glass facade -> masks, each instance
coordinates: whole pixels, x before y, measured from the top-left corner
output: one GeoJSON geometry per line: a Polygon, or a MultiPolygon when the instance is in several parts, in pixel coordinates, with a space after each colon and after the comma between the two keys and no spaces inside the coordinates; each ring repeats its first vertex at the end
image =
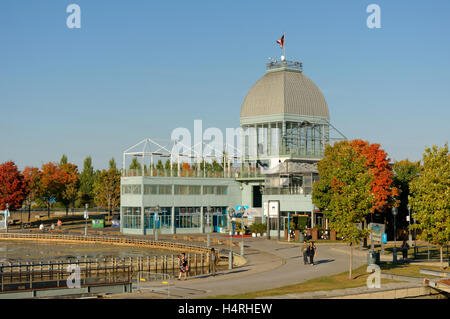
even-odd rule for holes
{"type": "Polygon", "coordinates": [[[139,184],[130,184],[126,185],[122,185],[122,194],[141,194],[141,185],[139,184]]]}
{"type": "Polygon", "coordinates": [[[171,209],[171,207],[161,207],[161,213],[158,214],[158,219],[159,220],[155,221],[155,214],[153,211],[154,207],[145,207],[144,210],[144,228],[147,229],[170,229],[172,224],[171,209]]]}
{"type": "Polygon", "coordinates": [[[201,225],[201,220],[200,207],[175,207],[175,227],[178,228],[199,228],[201,225]]]}
{"type": "Polygon", "coordinates": [[[149,184],[151,185],[146,184],[145,186],[144,184],[144,195],[154,195],[158,194],[163,195],[168,195],[172,194],[172,185],[159,185],[149,184]]]}
{"type": "Polygon", "coordinates": [[[123,207],[123,227],[125,228],[129,228],[140,229],[141,227],[141,208],[139,207],[123,207]]]}

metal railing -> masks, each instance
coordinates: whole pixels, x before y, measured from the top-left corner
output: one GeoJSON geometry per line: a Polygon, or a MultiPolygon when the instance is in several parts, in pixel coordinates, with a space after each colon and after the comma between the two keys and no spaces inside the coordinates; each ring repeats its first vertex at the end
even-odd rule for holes
{"type": "Polygon", "coordinates": [[[264,187],[262,193],[265,195],[311,195],[312,193],[312,187],[264,187]]]}

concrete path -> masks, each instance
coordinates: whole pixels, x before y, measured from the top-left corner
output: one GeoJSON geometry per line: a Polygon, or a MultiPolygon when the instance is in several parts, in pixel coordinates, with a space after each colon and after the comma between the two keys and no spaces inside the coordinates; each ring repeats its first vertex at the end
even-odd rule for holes
{"type": "MultiPolygon", "coordinates": [[[[340,273],[348,270],[349,256],[341,251],[335,249],[336,244],[317,244],[318,249],[315,266],[305,265],[300,254],[301,245],[284,243],[265,239],[251,238],[246,240],[246,256],[248,263],[241,267],[228,271],[219,272],[216,277],[208,276],[201,276],[184,281],[170,280],[170,295],[174,298],[201,298],[244,293],[280,287],[303,282],[310,279],[322,276],[327,276],[340,273]]],[[[167,286],[160,284],[150,284],[139,292],[113,296],[120,298],[167,298],[167,286]]],[[[354,269],[366,263],[366,254],[360,256],[355,254],[353,260],[354,269]]]]}

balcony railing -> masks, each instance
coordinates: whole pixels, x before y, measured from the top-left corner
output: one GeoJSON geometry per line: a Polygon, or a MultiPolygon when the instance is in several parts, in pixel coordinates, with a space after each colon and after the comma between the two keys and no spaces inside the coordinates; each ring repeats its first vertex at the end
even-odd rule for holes
{"type": "Polygon", "coordinates": [[[263,195],[311,195],[312,193],[312,187],[300,187],[296,186],[298,187],[264,187],[263,192],[262,190],[263,195]]]}
{"type": "Polygon", "coordinates": [[[207,171],[200,170],[200,171],[191,169],[187,170],[179,169],[181,170],[173,169],[161,169],[145,170],[145,172],[141,169],[130,169],[122,170],[122,177],[132,177],[136,176],[139,177],[143,176],[150,177],[179,177],[202,178],[237,178],[235,179],[244,178],[261,178],[264,176],[260,170],[250,169],[246,168],[242,170],[238,167],[233,167],[230,171],[226,170],[216,171],[207,171]]]}

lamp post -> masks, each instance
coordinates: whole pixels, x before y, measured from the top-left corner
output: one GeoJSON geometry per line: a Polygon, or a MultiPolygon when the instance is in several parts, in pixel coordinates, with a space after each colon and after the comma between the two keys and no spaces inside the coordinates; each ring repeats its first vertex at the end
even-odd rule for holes
{"type": "Polygon", "coordinates": [[[8,223],[9,207],[9,203],[6,203],[6,209],[4,213],[5,215],[5,222],[6,232],[8,232],[8,223]]]}
{"type": "Polygon", "coordinates": [[[211,206],[207,206],[207,214],[206,219],[207,223],[206,223],[208,228],[207,233],[207,246],[209,249],[210,245],[210,231],[209,233],[210,227],[210,221],[212,208],[211,206]]]}
{"type": "MultiPolygon", "coordinates": [[[[230,240],[230,245],[229,260],[229,264],[228,269],[233,269],[233,257],[232,244],[233,236],[232,238],[232,233],[231,231],[230,240]]],[[[230,219],[230,223],[234,215],[235,209],[231,207],[229,207],[228,210],[228,215],[230,219]]]]}
{"type": "Polygon", "coordinates": [[[241,246],[240,253],[243,258],[244,256],[244,220],[245,208],[241,206],[240,208],[241,216],[241,233],[242,231],[241,240],[241,246]]]}
{"type": "Polygon", "coordinates": [[[411,208],[409,202],[409,195],[408,198],[408,204],[407,206],[409,215],[409,219],[408,236],[409,245],[411,248],[412,244],[412,236],[410,227],[411,225],[411,208]]]}
{"type": "Polygon", "coordinates": [[[85,217],[85,230],[84,235],[87,236],[87,221],[89,217],[88,214],[88,208],[89,206],[87,202],[85,205],[84,219],[85,217]]]}
{"type": "Polygon", "coordinates": [[[392,209],[392,213],[394,218],[394,240],[393,257],[393,262],[394,264],[397,263],[397,258],[396,241],[396,217],[398,213],[398,209],[397,207],[393,207],[392,209]]]}
{"type": "Polygon", "coordinates": [[[157,241],[158,241],[158,229],[156,228],[156,224],[158,220],[158,215],[161,211],[161,209],[159,205],[158,204],[155,208],[154,218],[153,222],[154,236],[154,240],[157,241]]]}

